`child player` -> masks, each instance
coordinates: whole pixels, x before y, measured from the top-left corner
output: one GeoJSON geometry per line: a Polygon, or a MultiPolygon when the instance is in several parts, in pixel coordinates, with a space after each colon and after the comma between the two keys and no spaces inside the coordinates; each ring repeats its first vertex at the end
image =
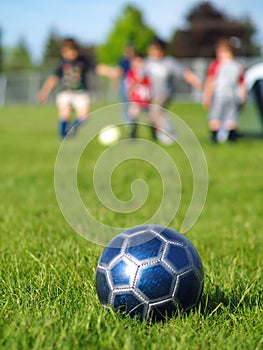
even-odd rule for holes
{"type": "Polygon", "coordinates": [[[62,84],[62,91],[58,93],[56,100],[59,116],[59,133],[62,138],[65,137],[70,128],[69,121],[71,116],[72,108],[76,111],[76,119],[73,125],[76,126],[84,121],[87,117],[89,112],[90,100],[86,78],[87,72],[91,69],[93,69],[93,65],[84,57],[80,55],[78,46],[75,40],[71,38],[65,38],[61,45],[61,61],[53,73],[53,74],[48,77],[38,95],[38,100],[41,102],[45,102],[53,89],[61,80],[62,84]]]}
{"type": "Polygon", "coordinates": [[[175,135],[172,124],[165,112],[165,110],[169,105],[173,97],[174,89],[173,84],[171,83],[174,78],[182,78],[189,84],[196,89],[200,90],[202,87],[202,82],[191,70],[183,66],[174,58],[166,55],[166,44],[160,39],[156,38],[149,44],[147,49],[148,55],[147,59],[145,61],[145,72],[150,77],[152,84],[153,96],[150,108],[150,114],[151,121],[155,129],[153,129],[156,138],[162,143],[173,143],[175,139],[175,135]]]}
{"type": "Polygon", "coordinates": [[[143,111],[148,112],[149,106],[150,101],[151,103],[151,97],[152,93],[151,88],[151,83],[149,78],[144,72],[144,57],[140,54],[136,54],[134,58],[131,61],[131,66],[130,70],[126,73],[126,86],[128,99],[130,103],[128,109],[129,117],[131,121],[131,132],[130,137],[133,138],[137,137],[137,120],[142,110],[143,111]]]}
{"type": "Polygon", "coordinates": [[[210,65],[208,69],[204,88],[203,101],[203,106],[209,110],[208,116],[209,120],[209,129],[211,133],[211,141],[216,142],[235,141],[237,136],[236,131],[239,113],[239,106],[245,102],[246,96],[246,90],[244,82],[244,67],[234,58],[234,54],[231,42],[227,39],[220,39],[216,45],[216,59],[210,65]]]}

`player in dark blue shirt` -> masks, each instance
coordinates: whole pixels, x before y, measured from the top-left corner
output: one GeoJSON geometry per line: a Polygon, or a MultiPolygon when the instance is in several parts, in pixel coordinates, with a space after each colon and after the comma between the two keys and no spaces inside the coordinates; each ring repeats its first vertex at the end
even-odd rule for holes
{"type": "Polygon", "coordinates": [[[50,93],[60,80],[62,89],[58,94],[56,99],[56,103],[58,107],[59,117],[59,133],[61,137],[65,137],[69,129],[69,122],[73,108],[76,112],[76,120],[73,124],[74,127],[83,122],[88,116],[90,104],[90,99],[87,82],[87,72],[95,68],[91,62],[79,54],[79,49],[77,44],[74,39],[68,38],[63,41],[61,47],[61,54],[62,58],[59,64],[51,76],[49,76],[39,93],[38,98],[40,102],[44,102],[48,97],[50,93]]]}

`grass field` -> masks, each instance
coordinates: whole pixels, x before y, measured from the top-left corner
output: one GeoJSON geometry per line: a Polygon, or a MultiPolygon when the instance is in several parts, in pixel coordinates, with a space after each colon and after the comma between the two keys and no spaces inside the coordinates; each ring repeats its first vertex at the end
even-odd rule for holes
{"type": "MultiPolygon", "coordinates": [[[[195,312],[180,315],[163,323],[140,322],[102,308],[97,298],[94,283],[96,265],[103,248],[86,240],[71,229],[60,212],[54,190],[54,166],[60,142],[56,136],[56,110],[53,106],[35,107],[8,107],[0,109],[0,157],[1,161],[0,186],[1,277],[0,349],[108,349],[159,349],[227,349],[263,349],[263,319],[262,300],[263,278],[262,270],[263,262],[262,206],[263,190],[262,172],[263,168],[263,141],[255,139],[239,140],[236,144],[210,145],[207,141],[207,129],[205,113],[198,104],[178,104],[171,108],[188,123],[197,136],[206,154],[209,172],[209,189],[205,207],[198,221],[186,234],[200,254],[205,269],[205,287],[200,306],[195,312]]],[[[85,166],[80,174],[80,184],[91,176],[95,159],[103,149],[95,140],[88,150],[85,166]]],[[[84,198],[90,210],[110,221],[122,221],[123,217],[98,209],[99,204],[93,192],[84,198]]],[[[119,170],[115,189],[125,196],[129,175],[125,167],[119,170]]],[[[149,203],[144,211],[136,216],[128,214],[122,224],[129,228],[151,213],[152,207],[149,203]]],[[[167,147],[167,152],[180,162],[180,155],[176,146],[167,147]]],[[[192,187],[191,183],[186,187],[182,204],[183,212],[192,187]]],[[[147,167],[146,172],[153,183],[160,180],[147,167]]],[[[155,203],[155,191],[151,195],[151,203],[155,203]]],[[[183,181],[189,181],[187,171],[183,181]]],[[[179,221],[183,213],[179,211],[179,221]]]]}

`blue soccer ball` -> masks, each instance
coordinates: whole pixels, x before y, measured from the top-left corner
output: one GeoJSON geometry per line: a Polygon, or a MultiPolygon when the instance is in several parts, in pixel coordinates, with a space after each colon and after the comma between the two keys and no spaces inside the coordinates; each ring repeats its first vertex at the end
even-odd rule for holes
{"type": "Polygon", "coordinates": [[[204,283],[204,274],[201,260],[197,252],[189,240],[174,230],[157,225],[144,225],[127,229],[113,239],[106,247],[100,257],[96,271],[96,289],[100,302],[113,308],[130,315],[131,317],[138,316],[142,319],[147,319],[151,318],[160,319],[171,316],[179,310],[187,311],[197,306],[200,300],[204,283]]]}

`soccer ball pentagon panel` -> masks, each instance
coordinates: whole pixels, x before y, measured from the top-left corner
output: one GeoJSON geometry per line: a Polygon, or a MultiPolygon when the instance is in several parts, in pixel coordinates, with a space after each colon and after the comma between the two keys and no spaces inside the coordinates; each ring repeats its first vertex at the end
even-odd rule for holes
{"type": "Polygon", "coordinates": [[[154,318],[159,319],[172,316],[179,310],[187,311],[197,306],[200,300],[204,283],[204,274],[201,260],[196,250],[188,239],[174,230],[157,225],[144,225],[127,229],[113,239],[106,247],[100,257],[96,271],[96,289],[100,302],[113,308],[130,315],[131,317],[138,316],[142,319],[154,318]]]}

